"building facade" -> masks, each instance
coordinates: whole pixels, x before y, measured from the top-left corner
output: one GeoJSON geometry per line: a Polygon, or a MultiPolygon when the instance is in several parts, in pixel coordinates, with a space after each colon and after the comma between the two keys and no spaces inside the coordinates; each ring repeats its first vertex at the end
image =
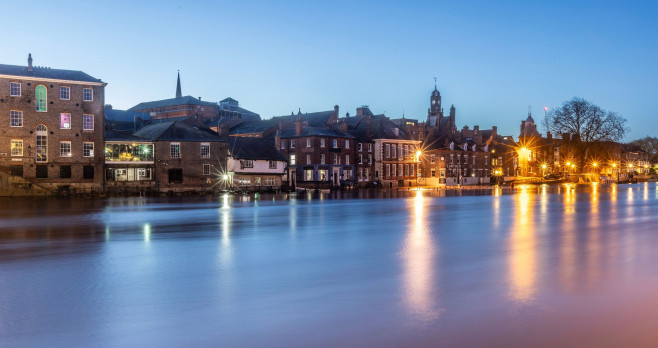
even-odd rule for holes
{"type": "Polygon", "coordinates": [[[64,70],[33,66],[30,54],[27,66],[0,65],[0,121],[2,132],[0,147],[0,170],[51,190],[98,192],[103,190],[103,150],[104,117],[103,112],[105,83],[81,71],[64,70]]]}

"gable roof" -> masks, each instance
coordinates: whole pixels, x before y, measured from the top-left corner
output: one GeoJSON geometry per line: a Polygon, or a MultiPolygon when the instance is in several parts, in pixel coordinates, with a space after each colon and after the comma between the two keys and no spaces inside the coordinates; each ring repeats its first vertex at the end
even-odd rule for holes
{"type": "Polygon", "coordinates": [[[295,129],[288,129],[280,133],[280,138],[293,138],[297,137],[318,136],[338,137],[343,138],[355,138],[353,135],[336,130],[328,128],[316,127],[303,127],[302,133],[298,136],[295,129]]]}
{"type": "Polygon", "coordinates": [[[278,125],[278,120],[272,119],[267,119],[269,120],[249,121],[242,122],[230,128],[229,134],[241,134],[262,133],[273,127],[278,125]]]}
{"type": "Polygon", "coordinates": [[[105,118],[107,121],[124,122],[134,122],[137,117],[139,117],[143,120],[150,120],[151,118],[149,113],[144,112],[140,112],[121,110],[105,108],[104,110],[105,114],[105,118]]]}
{"type": "Polygon", "coordinates": [[[271,119],[287,119],[292,122],[296,121],[297,116],[300,116],[303,122],[312,127],[322,127],[327,125],[334,112],[333,109],[329,111],[324,111],[309,113],[304,114],[300,113],[292,115],[275,116],[271,119]]]}
{"type": "Polygon", "coordinates": [[[238,159],[267,160],[286,161],[287,159],[285,155],[278,151],[275,147],[274,138],[261,138],[239,137],[230,137],[228,141],[229,149],[231,157],[238,159]]]}
{"type": "Polygon", "coordinates": [[[183,105],[196,105],[213,106],[217,106],[217,103],[202,101],[197,98],[190,96],[182,96],[184,97],[160,100],[147,102],[143,102],[132,107],[127,111],[133,111],[164,107],[170,106],[183,105]]]}
{"type": "Polygon", "coordinates": [[[144,138],[133,135],[131,132],[120,131],[110,130],[105,130],[104,135],[105,133],[105,141],[137,141],[141,142],[148,141],[150,140],[144,138]]]}
{"type": "Polygon", "coordinates": [[[153,141],[225,141],[218,137],[178,121],[167,121],[163,122],[158,122],[150,124],[139,130],[133,133],[133,135],[153,141]]]}
{"type": "Polygon", "coordinates": [[[51,79],[73,81],[88,82],[99,83],[105,85],[106,83],[87,74],[81,71],[57,69],[46,68],[42,67],[34,67],[32,71],[28,71],[28,67],[12,65],[0,64],[0,75],[11,75],[16,76],[29,77],[37,79],[41,78],[46,79],[51,79]]]}

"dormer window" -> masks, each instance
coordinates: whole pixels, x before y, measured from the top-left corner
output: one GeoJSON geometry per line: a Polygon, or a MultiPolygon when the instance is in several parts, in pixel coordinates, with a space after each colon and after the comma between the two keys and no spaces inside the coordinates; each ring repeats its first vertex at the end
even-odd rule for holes
{"type": "Polygon", "coordinates": [[[463,146],[464,151],[467,151],[468,149],[468,145],[465,143],[463,146]]]}

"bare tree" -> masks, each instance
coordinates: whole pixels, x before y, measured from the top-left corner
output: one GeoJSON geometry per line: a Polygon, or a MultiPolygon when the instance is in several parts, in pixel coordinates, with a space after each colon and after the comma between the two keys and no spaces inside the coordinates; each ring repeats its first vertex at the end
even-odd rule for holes
{"type": "Polygon", "coordinates": [[[546,116],[544,120],[544,127],[553,133],[559,135],[564,139],[570,137],[572,145],[577,149],[583,160],[587,159],[590,149],[598,144],[605,142],[620,142],[624,137],[628,129],[626,125],[627,120],[617,113],[607,111],[596,105],[582,98],[575,97],[563,103],[561,107],[550,111],[546,116]]]}
{"type": "Polygon", "coordinates": [[[632,141],[630,144],[639,146],[644,151],[650,154],[652,158],[652,160],[656,160],[658,156],[658,138],[654,137],[646,136],[646,137],[632,141]]]}

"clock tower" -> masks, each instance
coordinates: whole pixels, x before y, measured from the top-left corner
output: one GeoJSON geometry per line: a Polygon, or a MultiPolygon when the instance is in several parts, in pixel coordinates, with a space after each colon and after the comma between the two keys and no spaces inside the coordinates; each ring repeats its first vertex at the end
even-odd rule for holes
{"type": "Polygon", "coordinates": [[[435,87],[434,91],[432,91],[430,99],[430,116],[443,116],[442,114],[441,101],[441,96],[436,86],[436,77],[435,79],[435,87]]]}

